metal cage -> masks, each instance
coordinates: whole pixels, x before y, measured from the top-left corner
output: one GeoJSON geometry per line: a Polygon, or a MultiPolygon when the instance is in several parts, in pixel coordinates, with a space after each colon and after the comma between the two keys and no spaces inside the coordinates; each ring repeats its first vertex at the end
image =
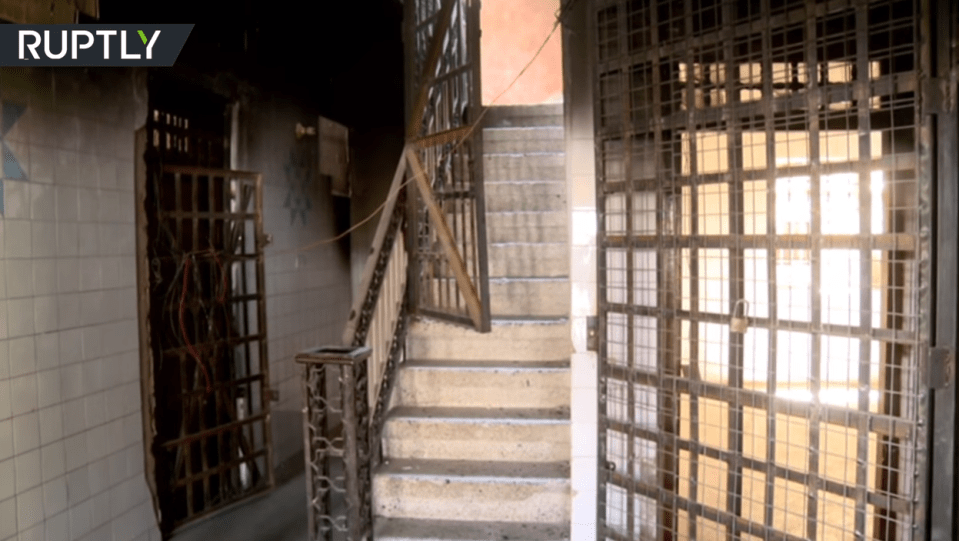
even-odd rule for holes
{"type": "Polygon", "coordinates": [[[743,0],[594,0],[592,7],[599,259],[600,353],[600,537],[606,539],[763,540],[924,539],[927,522],[929,389],[925,379],[930,330],[932,192],[929,121],[921,109],[922,88],[932,60],[921,44],[929,25],[929,5],[920,0],[842,1],[743,0]]]}

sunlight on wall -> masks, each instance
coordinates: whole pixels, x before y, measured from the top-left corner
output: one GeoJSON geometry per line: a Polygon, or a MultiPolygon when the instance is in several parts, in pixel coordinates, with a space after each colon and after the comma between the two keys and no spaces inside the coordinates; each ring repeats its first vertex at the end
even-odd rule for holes
{"type": "MultiPolygon", "coordinates": [[[[552,29],[560,0],[484,0],[481,7],[481,71],[483,104],[488,105],[505,90],[534,56],[552,29]]],[[[495,105],[510,105],[556,103],[563,101],[561,37],[561,30],[557,29],[535,61],[509,91],[501,96],[495,105]]]]}

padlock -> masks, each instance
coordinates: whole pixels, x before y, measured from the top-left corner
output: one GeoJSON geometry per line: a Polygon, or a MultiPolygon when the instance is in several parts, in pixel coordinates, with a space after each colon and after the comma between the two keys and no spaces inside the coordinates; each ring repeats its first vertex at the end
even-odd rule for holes
{"type": "Polygon", "coordinates": [[[748,327],[748,302],[744,299],[740,299],[735,303],[731,318],[730,327],[730,331],[742,334],[746,332],[748,327]]]}

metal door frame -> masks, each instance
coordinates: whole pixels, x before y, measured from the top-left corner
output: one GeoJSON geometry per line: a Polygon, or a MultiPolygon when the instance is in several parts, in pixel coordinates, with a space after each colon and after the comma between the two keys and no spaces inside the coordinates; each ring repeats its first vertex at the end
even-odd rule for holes
{"type": "Polygon", "coordinates": [[[930,157],[935,169],[933,195],[930,202],[935,216],[932,233],[933,268],[935,273],[931,301],[933,324],[931,343],[944,366],[933,366],[930,371],[940,378],[934,383],[930,403],[930,469],[935,472],[930,482],[929,537],[932,541],[950,541],[959,537],[959,521],[956,511],[959,482],[956,469],[957,391],[955,358],[959,307],[959,273],[957,232],[959,228],[959,126],[956,103],[959,50],[947,46],[959,38],[959,8],[952,2],[930,0],[924,7],[924,17],[934,17],[929,26],[928,39],[921,44],[931,58],[930,76],[935,83],[924,86],[923,101],[927,105],[923,113],[929,116],[931,147],[930,157]]]}
{"type": "Polygon", "coordinates": [[[152,84],[147,125],[137,133],[137,234],[140,337],[146,475],[163,535],[168,536],[196,520],[224,510],[274,486],[264,261],[263,180],[259,173],[226,169],[230,139],[225,124],[221,132],[218,121],[229,122],[225,111],[206,109],[194,103],[178,109],[162,79],[152,84]],[[169,423],[161,430],[159,418],[180,415],[179,435],[173,435],[169,423]]]}
{"type": "MultiPolygon", "coordinates": [[[[680,250],[664,243],[674,232],[668,228],[682,229],[681,211],[669,217],[670,209],[681,210],[682,191],[670,192],[659,187],[668,175],[662,175],[661,153],[665,147],[661,137],[665,113],[660,113],[666,99],[660,92],[663,75],[657,65],[661,58],[682,54],[676,43],[657,39],[657,18],[664,14],[670,15],[669,2],[656,2],[658,8],[646,11],[646,32],[651,32],[651,47],[644,57],[643,51],[632,51],[623,55],[626,34],[643,39],[641,25],[630,26],[630,21],[621,13],[605,18],[613,10],[626,8],[628,2],[612,0],[591,0],[590,23],[595,31],[590,53],[594,68],[594,110],[597,143],[598,273],[597,277],[600,314],[599,411],[599,455],[598,514],[600,538],[623,539],[639,535],[638,530],[619,535],[607,526],[607,486],[611,483],[621,483],[632,506],[634,496],[646,496],[660,503],[655,506],[658,519],[671,524],[657,532],[655,538],[672,539],[677,533],[672,515],[677,509],[698,514],[727,525],[727,531],[731,539],[738,539],[742,535],[782,535],[780,531],[770,528],[769,511],[764,525],[752,524],[741,517],[741,497],[737,498],[737,485],[741,488],[742,478],[738,473],[745,466],[759,466],[734,450],[742,448],[742,407],[746,404],[756,406],[755,400],[763,400],[762,393],[733,398],[725,391],[729,386],[742,388],[742,364],[735,362],[736,356],[742,354],[741,336],[731,336],[729,342],[729,384],[714,386],[689,380],[688,367],[682,366],[679,358],[681,334],[677,317],[687,317],[693,307],[683,311],[681,298],[684,294],[680,284],[683,274],[680,250]],[[608,221],[604,163],[606,148],[604,142],[614,138],[616,129],[604,127],[605,115],[616,105],[622,117],[619,134],[635,134],[643,132],[642,122],[649,122],[650,138],[655,137],[653,155],[659,175],[646,183],[645,189],[658,194],[654,211],[659,224],[653,234],[641,235],[634,231],[614,240],[606,232],[608,221]],[[610,328],[608,315],[612,302],[608,295],[609,280],[607,256],[611,247],[619,247],[628,251],[644,245],[657,252],[657,271],[658,310],[644,310],[634,303],[634,259],[628,255],[625,270],[626,291],[622,293],[630,310],[623,312],[630,318],[647,312],[667,325],[656,330],[658,354],[655,373],[642,374],[634,369],[609,364],[610,328]],[[629,384],[625,406],[631,419],[637,406],[637,399],[632,388],[635,383],[644,382],[657,387],[658,430],[644,430],[632,423],[618,427],[630,434],[626,459],[629,469],[624,471],[609,460],[607,432],[617,424],[610,417],[611,400],[609,378],[620,378],[629,384]],[[710,396],[714,399],[727,399],[729,414],[729,446],[735,451],[726,454],[681,437],[677,430],[680,417],[676,412],[678,391],[685,391],[691,404],[700,396],[710,396]],[[678,472],[675,459],[679,456],[679,448],[725,460],[729,464],[725,510],[712,509],[696,502],[695,494],[687,498],[679,497],[675,490],[678,472]],[[639,433],[658,444],[657,482],[652,486],[637,483],[632,476],[637,457],[633,449],[633,437],[639,433]],[[649,100],[648,109],[641,112],[637,101],[630,102],[631,89],[626,75],[641,59],[652,58],[650,76],[654,90],[644,97],[649,100]],[[602,78],[605,73],[614,73],[617,69],[621,71],[618,82],[621,86],[617,104],[604,100],[604,86],[611,80],[602,78]],[[602,38],[617,33],[619,41],[613,43],[619,52],[611,62],[602,58],[601,49],[611,44],[602,38]]],[[[949,363],[953,363],[956,340],[956,277],[957,179],[957,128],[955,102],[956,90],[956,58],[948,46],[956,35],[957,23],[956,10],[948,5],[931,0],[917,0],[915,12],[921,44],[916,44],[920,65],[913,68],[913,78],[915,122],[913,129],[916,139],[916,169],[920,174],[914,183],[922,194],[914,210],[919,214],[913,249],[916,278],[912,280],[916,287],[910,314],[916,321],[914,350],[910,357],[921,382],[913,388],[911,400],[916,409],[911,420],[890,418],[882,420],[867,409],[860,414],[860,436],[875,433],[877,421],[890,422],[891,434],[903,430],[913,443],[915,475],[919,482],[915,485],[919,491],[900,503],[914,515],[912,532],[902,532],[903,538],[918,539],[953,539],[955,530],[954,517],[956,483],[954,466],[955,446],[956,385],[953,376],[939,383],[930,380],[931,375],[950,374],[949,363]],[[943,365],[929,365],[940,361],[943,365]],[[926,448],[932,456],[926,457],[926,448]]],[[[845,7],[858,12],[856,16],[855,38],[859,47],[868,48],[869,30],[865,23],[867,11],[884,2],[809,2],[795,10],[782,9],[778,20],[782,22],[798,22],[805,31],[816,33],[818,26],[845,7]],[[809,14],[795,13],[808,9],[809,14]]],[[[729,146],[729,231],[731,235],[743,235],[743,198],[741,160],[743,154],[736,155],[743,142],[734,140],[729,146]]],[[[671,2],[681,11],[697,8],[698,22],[685,17],[685,27],[678,32],[691,32],[694,24],[705,24],[703,15],[711,5],[716,11],[715,17],[727,20],[735,20],[737,6],[732,2],[703,2],[688,0],[684,3],[671,2]]],[[[767,395],[765,407],[811,414],[814,421],[834,422],[840,415],[851,415],[849,411],[832,410],[818,403],[811,407],[798,407],[767,395]]],[[[700,44],[721,35],[725,41],[720,57],[733,61],[737,58],[733,49],[739,38],[744,38],[751,32],[746,23],[735,29],[726,24],[710,37],[699,36],[694,43],[700,44]]],[[[740,297],[734,289],[742,287],[742,258],[729,253],[730,278],[724,283],[733,285],[727,300],[731,302],[740,297]]],[[[688,113],[674,113],[674,124],[677,128],[687,119],[691,127],[701,124],[707,120],[738,122],[735,117],[700,115],[693,106],[686,119],[681,118],[688,113]]],[[[641,180],[627,180],[622,218],[627,224],[636,214],[630,195],[643,188],[641,180]]],[[[813,316],[807,331],[812,341],[811,354],[814,359],[818,353],[818,338],[829,324],[813,316]]],[[[768,261],[773,262],[772,252],[776,247],[775,220],[769,217],[775,207],[775,195],[769,195],[767,214],[769,228],[768,261]]],[[[726,91],[731,106],[716,107],[721,111],[739,105],[732,76],[716,89],[726,91]]],[[[770,6],[782,6],[788,2],[772,0],[739,2],[762,10],[763,18],[774,11],[770,6]]],[[[818,473],[810,476],[814,493],[845,489],[842,485],[831,487],[818,473]]],[[[826,95],[825,103],[833,103],[824,91],[805,93],[806,107],[816,108],[819,99],[826,95]]],[[[704,246],[720,247],[724,244],[701,237],[688,245],[691,255],[704,246]]],[[[815,505],[811,497],[806,520],[814,538],[817,531],[815,505]]],[[[621,153],[618,172],[633,170],[630,161],[634,150],[628,149],[621,153]]],[[[859,99],[870,97],[880,83],[856,85],[859,99]]],[[[807,60],[816,58],[818,44],[808,39],[801,52],[807,60]]],[[[855,499],[874,505],[879,504],[877,495],[859,490],[855,499]]],[[[765,30],[754,30],[764,40],[763,49],[767,48],[775,26],[764,24],[765,30]]],[[[767,148],[770,179],[776,178],[775,149],[767,148]]],[[[815,178],[830,170],[828,165],[822,167],[814,157],[810,172],[815,178]]],[[[814,442],[808,471],[818,471],[818,444],[814,442]]],[[[789,477],[794,472],[778,471],[767,456],[767,472],[776,478],[781,474],[789,477]]],[[[634,324],[630,323],[624,332],[628,337],[628,355],[632,356],[634,324]]],[[[863,241],[850,246],[868,254],[878,248],[863,241]]],[[[861,73],[871,68],[868,64],[871,59],[860,55],[856,62],[861,73]]],[[[868,168],[855,159],[850,167],[863,178],[868,168]]],[[[771,274],[768,279],[773,300],[775,293],[775,263],[770,263],[771,274]]],[[[696,302],[697,280],[691,280],[687,294],[696,302]]],[[[860,120],[868,122],[869,108],[853,105],[853,109],[860,109],[860,120]]],[[[695,138],[689,142],[691,162],[696,162],[695,138]]],[[[695,84],[690,76],[684,85],[692,98],[695,84]]],[[[860,148],[869,151],[869,142],[860,130],[860,148]]],[[[729,323],[729,316],[709,318],[720,324],[729,323]]],[[[857,526],[865,521],[865,510],[860,510],[856,520],[857,526]]],[[[697,183],[693,180],[691,200],[695,206],[697,183]]],[[[763,113],[773,113],[773,100],[765,100],[770,105],[763,113]]],[[[865,268],[870,266],[864,262],[860,266],[862,274],[870,276],[865,268]]],[[[818,428],[810,431],[809,438],[818,438],[818,428]]],[[[770,83],[764,82],[763,92],[772,90],[770,83]]],[[[818,254],[821,248],[801,246],[818,254]]],[[[828,117],[828,112],[811,114],[813,118],[820,116],[828,117]]],[[[814,264],[810,272],[817,275],[819,264],[814,264]]],[[[673,19],[683,26],[683,18],[673,15],[673,19]]],[[[819,193],[813,193],[810,199],[819,202],[819,193]]],[[[771,320],[770,332],[777,329],[775,320],[771,320]]],[[[691,220],[693,229],[697,221],[695,211],[691,220]]],[[[819,243],[832,240],[820,235],[819,243]]],[[[868,353],[861,353],[864,362],[868,362],[868,353]]],[[[696,344],[695,333],[691,332],[691,343],[696,344]]],[[[860,455],[867,450],[860,441],[860,455]]],[[[795,248],[792,243],[786,242],[784,248],[795,248]]],[[[696,176],[695,165],[691,163],[692,175],[696,176]]],[[[862,328],[869,326],[863,316],[862,328]]],[[[766,134],[775,135],[770,130],[768,122],[766,134]]],[[[821,222],[813,216],[810,223],[821,222]]],[[[816,298],[810,309],[815,312],[816,298]]],[[[867,297],[861,297],[860,302],[868,302],[867,297]]],[[[820,276],[814,282],[829,278],[820,276]]],[[[716,182],[720,176],[714,176],[711,181],[716,182]]],[[[809,140],[818,139],[814,133],[809,140]]],[[[772,66],[766,62],[764,70],[772,66]]],[[[735,71],[727,67],[726,73],[735,71]]]]}

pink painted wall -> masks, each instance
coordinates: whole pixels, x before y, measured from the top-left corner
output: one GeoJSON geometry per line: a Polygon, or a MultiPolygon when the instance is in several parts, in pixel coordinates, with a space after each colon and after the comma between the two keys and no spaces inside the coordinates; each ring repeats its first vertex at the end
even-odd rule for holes
{"type": "MultiPolygon", "coordinates": [[[[483,0],[481,7],[481,64],[483,103],[487,106],[508,87],[541,46],[553,27],[560,0],[483,0]]],[[[494,105],[508,105],[553,103],[562,101],[562,76],[561,29],[557,29],[535,61],[512,87],[496,101],[494,105]]]]}

